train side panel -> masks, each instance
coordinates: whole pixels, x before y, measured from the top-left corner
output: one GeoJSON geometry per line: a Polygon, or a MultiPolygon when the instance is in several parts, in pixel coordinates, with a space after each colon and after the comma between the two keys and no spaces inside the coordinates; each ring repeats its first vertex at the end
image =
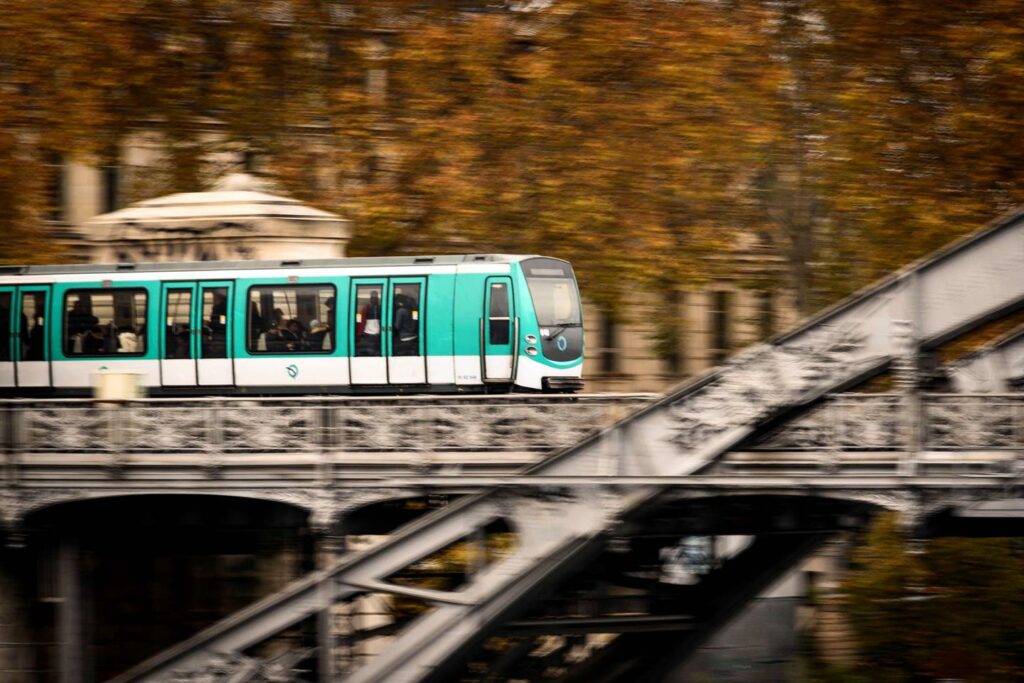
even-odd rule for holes
{"type": "Polygon", "coordinates": [[[58,388],[88,388],[94,385],[94,375],[106,371],[139,373],[141,384],[146,387],[160,387],[160,377],[157,339],[151,332],[158,329],[156,318],[159,284],[153,281],[98,281],[54,282],[49,330],[53,387],[58,388]],[[136,347],[143,350],[128,351],[126,343],[119,349],[112,349],[109,333],[114,327],[125,332],[129,326],[135,329],[136,347]]]}
{"type": "Polygon", "coordinates": [[[455,384],[455,369],[453,332],[454,322],[454,299],[456,290],[457,276],[450,274],[433,274],[428,277],[426,289],[426,304],[423,317],[426,337],[427,369],[428,384],[446,387],[455,384]]]}
{"type": "Polygon", "coordinates": [[[479,269],[460,267],[456,282],[453,301],[454,313],[453,338],[455,377],[455,384],[460,386],[483,385],[481,373],[481,337],[480,326],[483,315],[485,283],[487,274],[479,269]]]}
{"type": "Polygon", "coordinates": [[[338,333],[337,324],[328,320],[327,310],[334,310],[337,320],[347,320],[347,309],[349,278],[304,274],[291,276],[241,279],[235,282],[235,299],[232,305],[234,331],[232,349],[235,373],[235,384],[239,387],[342,387],[349,385],[348,348],[346,336],[338,333]],[[299,315],[288,306],[295,304],[296,291],[311,292],[316,299],[313,312],[305,317],[319,321],[318,329],[333,328],[328,332],[319,332],[317,349],[310,348],[300,351],[287,350],[287,343],[268,338],[258,320],[262,317],[270,317],[279,304],[287,320],[299,315]],[[272,311],[261,311],[260,305],[267,302],[272,311]]]}

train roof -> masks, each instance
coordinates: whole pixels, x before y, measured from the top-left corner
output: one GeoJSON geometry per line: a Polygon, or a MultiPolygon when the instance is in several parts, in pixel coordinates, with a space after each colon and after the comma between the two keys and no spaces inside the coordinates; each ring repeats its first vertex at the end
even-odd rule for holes
{"type": "Polygon", "coordinates": [[[162,262],[66,265],[0,266],[0,276],[76,274],[139,272],[176,272],[272,269],[385,267],[417,265],[455,265],[465,263],[512,263],[535,257],[534,255],[482,254],[466,254],[462,255],[438,255],[312,259],[228,261],[162,262]]]}

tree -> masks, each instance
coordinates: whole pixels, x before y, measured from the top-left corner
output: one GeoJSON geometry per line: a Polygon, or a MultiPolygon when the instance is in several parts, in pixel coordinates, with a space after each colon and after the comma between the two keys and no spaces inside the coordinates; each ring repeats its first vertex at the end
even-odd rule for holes
{"type": "Polygon", "coordinates": [[[842,587],[847,596],[846,610],[856,633],[862,664],[870,667],[877,681],[933,680],[941,678],[994,682],[1019,679],[1024,668],[1024,554],[1015,539],[932,539],[913,553],[893,515],[881,515],[870,527],[861,546],[852,555],[856,567],[842,587]]]}
{"type": "MultiPolygon", "coordinates": [[[[0,123],[18,139],[0,148],[0,164],[29,169],[28,177],[41,178],[52,154],[98,158],[143,129],[161,140],[167,160],[149,191],[198,190],[209,177],[212,147],[261,153],[280,186],[310,202],[353,214],[360,229],[351,246],[356,254],[431,251],[538,251],[572,259],[588,295],[613,311],[637,288],[653,292],[697,285],[722,273],[723,256],[745,239],[767,241],[786,257],[789,284],[805,313],[936,247],[1024,199],[1021,108],[1024,103],[1024,30],[1016,20],[1022,0],[933,5],[916,0],[763,1],[569,0],[514,5],[531,11],[494,10],[493,3],[425,3],[408,0],[187,0],[104,0],[74,4],[9,0],[0,6],[0,76],[6,105],[0,123]]],[[[25,216],[39,216],[45,192],[9,191],[4,215],[28,230],[25,216]]]]}

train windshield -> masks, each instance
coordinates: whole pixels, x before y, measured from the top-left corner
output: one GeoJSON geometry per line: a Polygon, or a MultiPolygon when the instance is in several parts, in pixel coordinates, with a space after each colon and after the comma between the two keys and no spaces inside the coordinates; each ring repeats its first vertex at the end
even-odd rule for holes
{"type": "Polygon", "coordinates": [[[580,326],[582,322],[580,301],[574,275],[568,263],[551,259],[538,258],[524,261],[522,265],[536,312],[538,324],[542,326],[560,326],[565,327],[580,326]]]}

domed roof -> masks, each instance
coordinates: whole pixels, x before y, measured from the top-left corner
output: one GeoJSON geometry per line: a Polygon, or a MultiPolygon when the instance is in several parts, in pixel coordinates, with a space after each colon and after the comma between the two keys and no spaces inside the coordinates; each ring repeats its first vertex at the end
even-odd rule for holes
{"type": "Polygon", "coordinates": [[[252,174],[239,172],[227,174],[215,183],[213,187],[213,191],[218,192],[243,191],[260,192],[268,193],[270,190],[271,183],[252,174]]]}
{"type": "Polygon", "coordinates": [[[211,191],[173,194],[139,202],[119,210],[94,217],[86,222],[86,226],[130,225],[135,227],[196,223],[193,227],[199,228],[211,223],[249,219],[272,218],[296,221],[320,221],[347,222],[341,216],[309,206],[295,199],[269,193],[266,182],[249,174],[232,173],[219,180],[211,191]]]}

